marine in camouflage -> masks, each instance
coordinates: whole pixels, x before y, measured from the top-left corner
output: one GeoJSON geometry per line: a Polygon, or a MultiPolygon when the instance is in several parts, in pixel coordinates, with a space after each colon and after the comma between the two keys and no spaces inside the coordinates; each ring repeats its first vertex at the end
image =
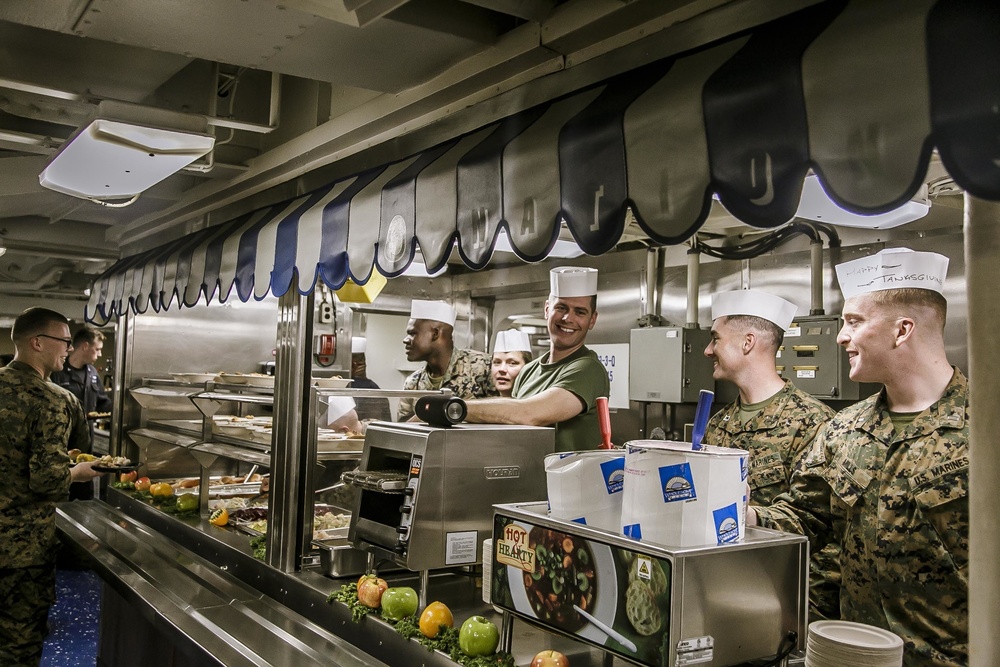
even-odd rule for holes
{"type": "MultiPolygon", "coordinates": [[[[499,395],[491,380],[491,356],[478,351],[454,348],[448,367],[439,385],[435,383],[425,368],[414,372],[404,381],[403,390],[435,390],[445,388],[451,389],[455,396],[464,400],[494,397],[499,395]]],[[[398,421],[408,421],[414,414],[415,399],[400,399],[398,413],[398,421]]]]}
{"type": "Polygon", "coordinates": [[[0,476],[5,482],[0,488],[0,568],[19,568],[53,563],[56,542],[54,502],[67,500],[70,480],[68,448],[87,444],[89,438],[85,416],[78,400],[67,391],[45,380],[31,366],[15,361],[0,370],[0,476]]]}
{"type": "MultiPolygon", "coordinates": [[[[763,410],[745,422],[741,420],[739,399],[721,410],[710,419],[703,440],[706,444],[748,450],[750,454],[748,482],[751,488],[750,505],[770,505],[781,494],[788,492],[792,472],[800,462],[822,426],[835,414],[834,410],[796,387],[786,379],[784,387],[763,410]]],[[[810,620],[839,619],[838,549],[833,543],[813,554],[810,560],[810,620]]]]}
{"type": "Polygon", "coordinates": [[[55,589],[56,571],[52,565],[0,570],[0,665],[7,667],[38,667],[42,656],[43,643],[47,635],[48,610],[55,600],[55,589]]]}
{"type": "Polygon", "coordinates": [[[898,634],[905,641],[904,666],[909,667],[966,667],[968,663],[969,481],[969,422],[968,381],[957,368],[943,396],[898,433],[894,430],[883,391],[840,412],[823,428],[792,478],[790,493],[781,495],[773,505],[756,509],[761,525],[807,535],[814,549],[830,542],[841,545],[841,618],[878,626],[898,634]]]}

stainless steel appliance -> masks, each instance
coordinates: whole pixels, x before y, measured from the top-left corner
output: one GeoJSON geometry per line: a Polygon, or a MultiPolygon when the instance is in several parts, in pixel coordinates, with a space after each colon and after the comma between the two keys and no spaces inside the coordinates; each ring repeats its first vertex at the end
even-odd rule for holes
{"type": "Polygon", "coordinates": [[[541,427],[461,424],[445,429],[414,422],[396,423],[374,422],[367,430],[363,454],[357,471],[345,474],[345,480],[359,488],[348,537],[354,545],[415,571],[479,563],[482,558],[482,541],[493,533],[493,504],[542,499],[547,494],[543,458],[554,451],[554,429],[541,427]]]}
{"type": "MultiPolygon", "coordinates": [[[[736,543],[690,547],[673,547],[630,539],[618,534],[550,516],[545,502],[497,505],[492,545],[483,569],[490,572],[488,593],[484,581],[484,597],[504,612],[593,645],[634,664],[650,667],[693,665],[728,667],[805,649],[807,605],[808,545],[805,537],[759,528],[747,528],[746,538],[736,543]]],[[[501,648],[510,648],[510,634],[502,639],[501,648]]]]}

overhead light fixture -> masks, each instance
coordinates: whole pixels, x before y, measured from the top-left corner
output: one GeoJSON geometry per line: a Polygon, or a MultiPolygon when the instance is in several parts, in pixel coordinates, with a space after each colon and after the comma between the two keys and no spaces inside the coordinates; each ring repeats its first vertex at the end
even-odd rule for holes
{"type": "Polygon", "coordinates": [[[883,214],[862,215],[846,211],[829,198],[816,175],[810,174],[804,180],[802,193],[796,217],[803,218],[840,226],[873,229],[888,229],[909,223],[926,216],[929,211],[930,205],[926,185],[922,187],[917,196],[894,210],[883,214]]]}
{"type": "MultiPolygon", "coordinates": [[[[578,257],[584,254],[583,250],[573,241],[569,240],[557,239],[553,247],[548,254],[548,257],[555,258],[573,258],[578,257]]],[[[494,247],[495,251],[514,253],[508,236],[505,230],[501,230],[497,237],[496,243],[494,247]]]]}
{"type": "Polygon", "coordinates": [[[39,176],[39,182],[44,187],[79,198],[101,200],[130,198],[135,196],[207,154],[213,149],[215,137],[205,131],[208,122],[202,117],[105,102],[100,105],[96,118],[76,132],[51,159],[39,176]]]}

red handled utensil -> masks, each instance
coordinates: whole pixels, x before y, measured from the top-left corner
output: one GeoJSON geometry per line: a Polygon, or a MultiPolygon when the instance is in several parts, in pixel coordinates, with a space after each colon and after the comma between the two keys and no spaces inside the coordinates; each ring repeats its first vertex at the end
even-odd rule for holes
{"type": "Polygon", "coordinates": [[[613,444],[611,440],[611,426],[608,399],[607,397],[597,397],[596,402],[599,424],[602,441],[597,449],[613,449],[613,444]]]}

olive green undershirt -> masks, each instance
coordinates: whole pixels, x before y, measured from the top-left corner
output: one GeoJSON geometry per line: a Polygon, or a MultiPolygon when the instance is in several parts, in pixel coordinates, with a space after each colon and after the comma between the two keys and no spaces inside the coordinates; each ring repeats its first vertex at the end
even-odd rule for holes
{"type": "Polygon", "coordinates": [[[899,432],[909,426],[922,411],[914,412],[897,412],[889,411],[889,415],[895,431],[899,432]]]}
{"type": "Polygon", "coordinates": [[[739,412],[741,421],[744,425],[761,412],[774,401],[777,396],[781,391],[764,400],[753,404],[743,404],[741,399],[739,412]]]}

